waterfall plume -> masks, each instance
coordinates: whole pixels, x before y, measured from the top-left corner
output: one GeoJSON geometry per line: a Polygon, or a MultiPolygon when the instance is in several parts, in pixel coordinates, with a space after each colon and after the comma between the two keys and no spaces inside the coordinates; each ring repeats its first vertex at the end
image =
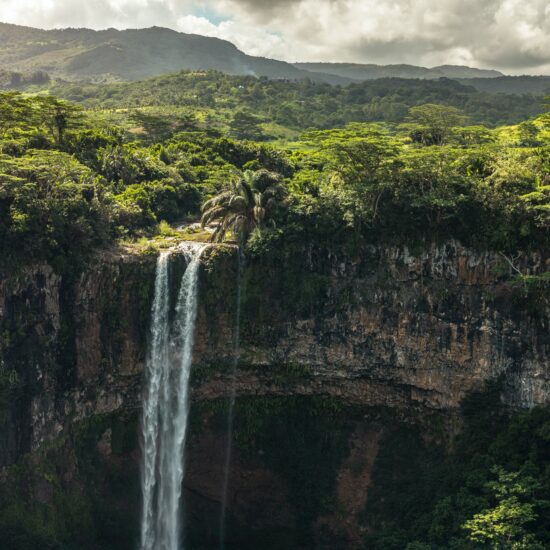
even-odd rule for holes
{"type": "Polygon", "coordinates": [[[183,243],[182,248],[187,260],[187,266],[181,282],[173,317],[170,321],[170,308],[169,253],[163,253],[158,257],[149,344],[146,366],[146,374],[142,422],[142,443],[143,449],[142,472],[142,501],[141,550],[178,550],[182,549],[181,516],[181,494],[185,463],[184,453],[189,409],[189,398],[188,394],[197,310],[200,257],[206,245],[190,243],[183,243]]]}

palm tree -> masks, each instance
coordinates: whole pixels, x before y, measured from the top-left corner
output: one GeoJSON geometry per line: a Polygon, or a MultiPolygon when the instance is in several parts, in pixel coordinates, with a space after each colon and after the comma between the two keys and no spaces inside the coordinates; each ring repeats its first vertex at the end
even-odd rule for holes
{"type": "Polygon", "coordinates": [[[229,188],[205,202],[202,208],[201,225],[204,227],[210,223],[217,222],[216,228],[210,240],[221,243],[229,230],[240,244],[244,244],[250,234],[254,229],[263,227],[272,215],[275,208],[281,203],[286,193],[281,176],[276,173],[263,169],[255,172],[251,171],[244,172],[243,176],[230,184],[229,188]]]}

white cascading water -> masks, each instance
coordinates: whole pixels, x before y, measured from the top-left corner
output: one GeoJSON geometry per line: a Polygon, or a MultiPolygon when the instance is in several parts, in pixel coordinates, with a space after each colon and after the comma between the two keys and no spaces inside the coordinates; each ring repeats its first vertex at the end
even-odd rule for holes
{"type": "Polygon", "coordinates": [[[169,310],[169,287],[168,276],[169,254],[162,252],[157,261],[154,296],[152,311],[150,340],[146,362],[146,374],[142,419],[142,501],[141,548],[145,550],[153,549],[155,542],[155,493],[157,477],[157,449],[160,420],[159,402],[160,390],[166,378],[166,371],[168,366],[169,310]]]}
{"type": "Polygon", "coordinates": [[[173,322],[170,323],[169,253],[160,254],[157,264],[154,300],[152,310],[151,337],[146,368],[146,386],[144,398],[142,425],[143,456],[142,479],[143,509],[141,531],[141,550],[178,550],[182,549],[180,520],[181,514],[181,492],[185,464],[184,453],[189,407],[188,391],[191,368],[195,326],[197,312],[200,257],[206,245],[185,242],[182,247],[188,263],[180,285],[173,322]]]}

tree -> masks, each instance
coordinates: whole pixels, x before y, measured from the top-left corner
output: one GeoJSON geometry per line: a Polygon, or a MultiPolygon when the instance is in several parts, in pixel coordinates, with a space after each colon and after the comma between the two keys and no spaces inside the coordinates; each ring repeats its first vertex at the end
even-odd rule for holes
{"type": "Polygon", "coordinates": [[[344,134],[341,139],[329,139],[322,145],[327,148],[328,156],[327,168],[331,171],[329,182],[324,191],[327,198],[332,196],[346,211],[345,218],[349,225],[358,230],[367,223],[371,222],[377,218],[383,197],[394,177],[394,173],[398,167],[397,155],[399,150],[395,142],[383,134],[374,131],[365,136],[357,137],[344,134]]]}
{"type": "Polygon", "coordinates": [[[259,124],[261,123],[261,119],[248,110],[240,110],[235,113],[230,124],[230,128],[233,135],[238,139],[244,139],[248,140],[261,141],[265,140],[265,136],[259,124]]]}
{"type": "Polygon", "coordinates": [[[280,204],[286,193],[286,189],[282,183],[280,174],[263,169],[255,172],[247,171],[227,189],[203,204],[201,223],[203,227],[215,221],[217,226],[212,236],[212,241],[222,242],[229,230],[241,245],[244,244],[250,234],[254,229],[263,227],[272,216],[275,209],[280,204]]]}
{"type": "Polygon", "coordinates": [[[465,522],[464,529],[468,531],[470,540],[477,543],[487,544],[494,550],[517,549],[542,550],[543,546],[528,529],[529,525],[535,522],[538,517],[536,510],[537,503],[534,497],[535,491],[541,487],[540,482],[528,475],[523,475],[519,472],[510,473],[499,467],[495,467],[492,472],[497,475],[497,480],[488,483],[486,487],[494,496],[495,504],[492,508],[488,508],[477,514],[471,519],[465,522]]]}
{"type": "Polygon", "coordinates": [[[175,116],[171,116],[146,112],[138,110],[132,113],[129,118],[133,123],[142,128],[151,142],[163,141],[169,138],[175,133],[187,131],[193,131],[198,129],[197,121],[193,115],[189,113],[175,116]]]}
{"type": "Polygon", "coordinates": [[[425,145],[441,145],[445,143],[451,132],[452,128],[463,124],[465,120],[464,114],[458,109],[452,106],[437,104],[425,104],[409,108],[409,114],[408,121],[413,123],[417,126],[411,131],[411,139],[416,142],[419,142],[425,145]]]}
{"type": "Polygon", "coordinates": [[[57,99],[51,96],[38,96],[35,100],[37,106],[39,119],[42,124],[48,128],[57,146],[61,147],[65,145],[65,135],[68,130],[81,126],[83,116],[81,108],[68,102],[57,99]]]}
{"type": "Polygon", "coordinates": [[[18,127],[22,129],[26,129],[36,124],[35,111],[30,101],[26,100],[22,94],[18,92],[7,92],[5,93],[0,93],[0,137],[13,128],[18,127]]]}
{"type": "Polygon", "coordinates": [[[9,157],[0,158],[0,240],[4,257],[25,255],[28,259],[47,258],[58,266],[75,261],[93,249],[109,241],[112,235],[111,229],[112,209],[110,199],[105,191],[104,182],[89,168],[81,164],[71,155],[57,151],[45,151],[33,150],[24,156],[15,158],[9,157]]]}
{"type": "Polygon", "coordinates": [[[542,145],[542,143],[538,136],[539,132],[539,128],[531,121],[525,121],[518,126],[518,136],[519,146],[524,147],[537,147],[542,145]]]}

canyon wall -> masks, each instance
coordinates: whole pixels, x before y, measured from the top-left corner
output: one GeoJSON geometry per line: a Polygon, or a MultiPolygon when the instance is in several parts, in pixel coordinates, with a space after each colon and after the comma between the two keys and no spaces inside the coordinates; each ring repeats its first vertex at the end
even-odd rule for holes
{"type": "MultiPolygon", "coordinates": [[[[369,523],[361,518],[380,439],[391,424],[421,426],[425,437],[448,437],[461,429],[461,400],[497,381],[501,400],[508,408],[529,408],[550,403],[550,314],[547,294],[515,275],[536,276],[548,271],[549,259],[535,253],[515,258],[463,248],[457,241],[420,247],[416,250],[395,246],[367,247],[350,257],[312,248],[288,256],[247,258],[240,267],[236,248],[224,245],[210,247],[203,258],[192,386],[193,405],[186,490],[190,541],[214,540],[222,477],[226,402],[233,386],[237,393],[236,446],[228,504],[237,548],[264,546],[267,539],[289,546],[322,547],[325,532],[348,548],[358,544],[369,523]],[[237,283],[241,285],[242,304],[238,373],[232,377],[236,323],[237,283]],[[332,494],[341,515],[321,503],[325,494],[332,494]]],[[[28,267],[0,282],[0,478],[7,488],[50,508],[54,500],[59,510],[72,506],[68,495],[86,509],[93,528],[80,544],[84,548],[135,547],[139,474],[138,422],[156,255],[117,251],[99,255],[81,275],[63,278],[46,265],[28,267]],[[118,520],[126,527],[103,530],[96,525],[118,520]]],[[[174,249],[171,270],[175,286],[184,268],[184,256],[174,249]]],[[[64,525],[68,538],[75,541],[83,529],[64,525]]]]}

